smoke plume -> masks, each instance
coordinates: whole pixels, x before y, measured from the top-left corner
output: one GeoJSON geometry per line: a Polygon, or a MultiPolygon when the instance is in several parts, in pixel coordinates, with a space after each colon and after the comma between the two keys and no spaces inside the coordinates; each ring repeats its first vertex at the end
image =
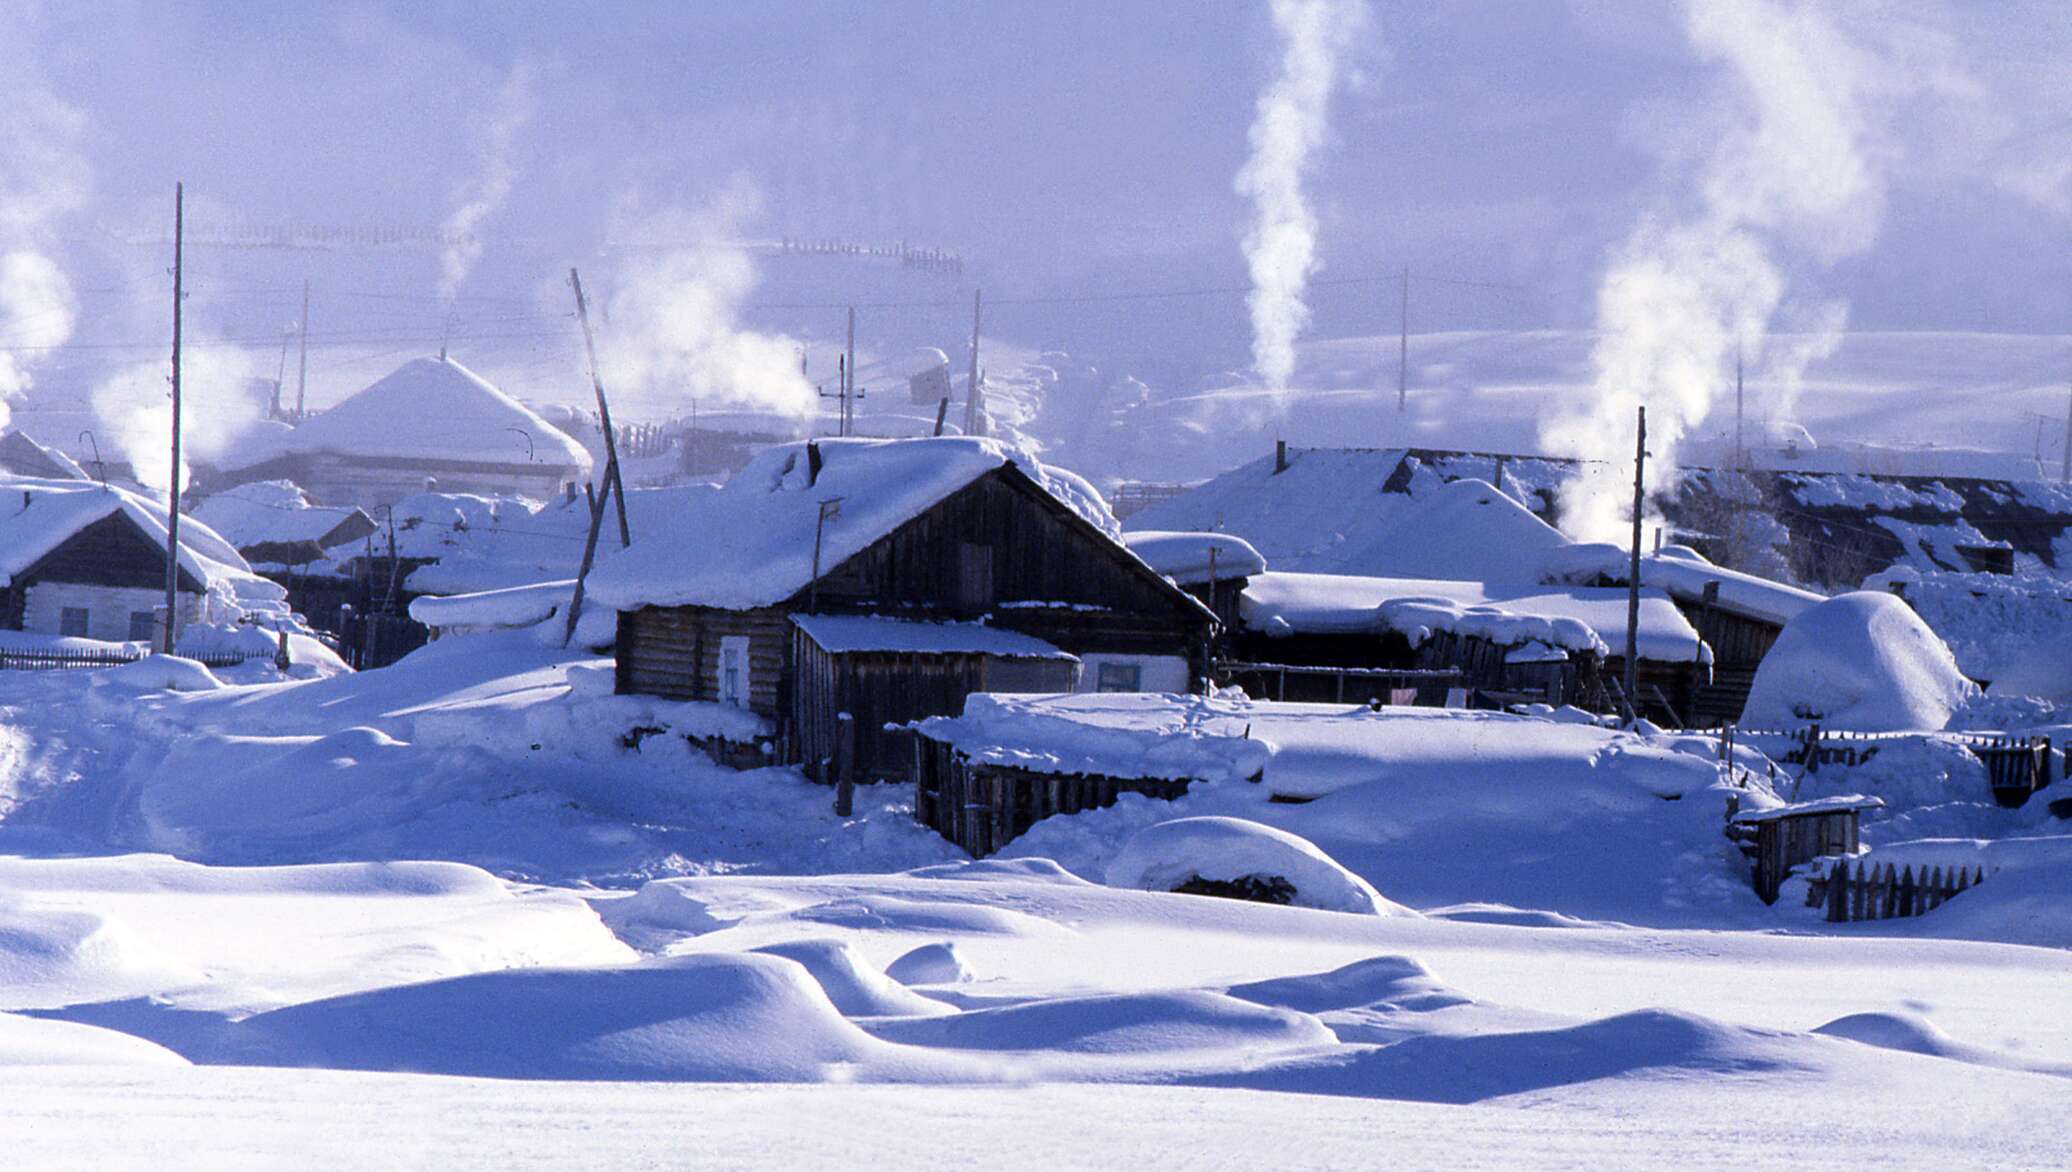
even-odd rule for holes
{"type": "Polygon", "coordinates": [[[619,236],[640,242],[669,242],[660,248],[632,251],[613,274],[604,304],[608,326],[599,325],[600,356],[614,394],[640,400],[645,408],[674,413],[690,406],[749,408],[802,417],[817,408],[817,395],[798,365],[799,342],[787,335],[744,328],[739,309],[758,281],[753,256],[732,236],[735,227],[755,211],[755,196],[738,182],[700,213],[671,212],[646,217],[619,236]]]}
{"type": "MultiPolygon", "coordinates": [[[[76,148],[84,119],[78,112],[17,74],[14,85],[6,86],[0,97],[8,106],[7,118],[0,119],[0,425],[6,424],[13,403],[33,386],[32,368],[44,350],[64,344],[72,335],[78,312],[72,285],[58,259],[52,236],[57,221],[85,202],[89,176],[76,148]]],[[[20,64],[0,56],[0,66],[20,64]]]]}
{"type": "MultiPolygon", "coordinates": [[[[1544,422],[1542,439],[1550,452],[1591,460],[1563,490],[1563,523],[1576,537],[1621,540],[1629,493],[1637,406],[1647,405],[1650,453],[1648,488],[1657,493],[1672,482],[1677,444],[1709,411],[1717,393],[1730,389],[1737,351],[1757,362],[1789,284],[1775,251],[1827,265],[1869,247],[1881,217],[1884,185],[1874,98],[1895,88],[1896,71],[1861,37],[1839,25],[1842,9],[1787,0],[1690,0],[1684,29],[1701,59],[1723,66],[1732,82],[1724,132],[1696,177],[1696,211],[1683,216],[1659,212],[1646,218],[1614,252],[1598,291],[1592,393],[1544,422]]],[[[1826,341],[1798,353],[1775,354],[1779,369],[1795,381],[1826,341]]],[[[1847,306],[1837,303],[1824,310],[1825,333],[1838,337],[1847,306]]]]}
{"type": "MultiPolygon", "coordinates": [[[[191,338],[182,353],[182,485],[188,482],[192,462],[211,463],[228,451],[233,442],[266,417],[267,396],[271,389],[270,364],[246,348],[191,338]]],[[[135,480],[156,490],[169,484],[170,442],[169,366],[163,357],[127,365],[99,383],[90,396],[102,449],[130,463],[135,480]]]]}
{"type": "Polygon", "coordinates": [[[1285,389],[1293,375],[1295,339],[1309,322],[1304,286],[1315,267],[1316,220],[1305,195],[1304,182],[1314,154],[1326,136],[1330,98],[1339,72],[1339,54],[1365,20],[1361,0],[1274,0],[1271,11],[1282,49],[1279,71],[1259,98],[1249,137],[1251,153],[1235,180],[1235,191],[1253,201],[1254,215],[1243,242],[1253,287],[1248,302],[1253,328],[1253,353],[1256,369],[1272,389],[1285,389]]]}
{"type": "Polygon", "coordinates": [[[534,72],[528,64],[521,62],[513,66],[500,90],[482,142],[479,174],[459,194],[460,204],[443,224],[445,239],[438,290],[441,300],[451,302],[484,250],[475,232],[507,200],[516,176],[512,156],[517,138],[531,120],[534,110],[534,72]]]}

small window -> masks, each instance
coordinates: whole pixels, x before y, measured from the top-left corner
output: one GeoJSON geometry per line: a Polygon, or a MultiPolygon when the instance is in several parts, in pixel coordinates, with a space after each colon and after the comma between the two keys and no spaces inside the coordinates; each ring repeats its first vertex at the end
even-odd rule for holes
{"type": "Polygon", "coordinates": [[[90,614],[88,608],[63,607],[60,614],[59,635],[67,637],[84,637],[88,635],[90,614]]]}
{"type": "Polygon", "coordinates": [[[156,639],[158,627],[156,612],[148,611],[134,611],[130,612],[128,640],[134,642],[151,642],[156,639]]]}
{"type": "Polygon", "coordinates": [[[959,603],[967,609],[976,610],[989,609],[994,602],[992,546],[965,542],[960,548],[959,603]]]}
{"type": "Polygon", "coordinates": [[[1133,663],[1099,663],[1097,675],[1097,692],[1136,692],[1141,690],[1141,666],[1133,663]]]}
{"type": "Polygon", "coordinates": [[[749,639],[744,636],[727,636],[722,638],[718,665],[717,692],[720,703],[738,707],[747,707],[749,702],[749,639]]]}

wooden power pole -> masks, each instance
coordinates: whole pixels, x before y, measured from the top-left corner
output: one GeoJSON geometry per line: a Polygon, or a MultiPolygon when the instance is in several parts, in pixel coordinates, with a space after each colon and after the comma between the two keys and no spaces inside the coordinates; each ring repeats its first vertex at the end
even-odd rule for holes
{"type": "Polygon", "coordinates": [[[173,283],[173,318],[171,364],[171,463],[167,528],[167,554],[165,595],[166,615],[162,636],[162,651],[167,654],[174,652],[177,629],[177,595],[179,560],[179,530],[181,477],[182,331],[184,202],[184,183],[176,183],[173,283]]]}
{"type": "Polygon", "coordinates": [[[855,352],[855,308],[851,305],[847,311],[847,327],[844,368],[841,382],[839,435],[846,437],[852,433],[852,402],[854,393],[856,361],[855,352]]]}
{"type": "Polygon", "coordinates": [[[1410,280],[1409,270],[1406,265],[1401,274],[1399,339],[1398,413],[1406,411],[1407,395],[1407,359],[1408,307],[1410,280]]]}
{"type": "Polygon", "coordinates": [[[982,318],[982,290],[974,290],[974,313],[968,376],[967,408],[964,429],[965,435],[976,435],[980,433],[983,406],[981,399],[980,376],[980,342],[982,318]]]}
{"type": "Polygon", "coordinates": [[[309,281],[305,280],[302,293],[302,308],[299,332],[300,337],[298,371],[298,394],[296,403],[297,421],[302,419],[306,410],[307,364],[310,287],[309,281]]]}
{"type": "Polygon", "coordinates": [[[595,354],[594,338],[587,314],[587,305],[577,269],[571,266],[570,278],[584,339],[607,456],[605,475],[607,495],[612,495],[615,503],[622,548],[630,546],[630,530],[626,512],[625,493],[616,446],[615,433],[595,354]]]}
{"type": "Polygon", "coordinates": [[[1627,615],[1628,621],[1625,643],[1624,688],[1630,717],[1638,717],[1637,694],[1637,645],[1641,584],[1641,553],[1644,500],[1644,468],[1646,456],[1645,406],[1638,408],[1638,424],[1632,518],[1627,615]]]}

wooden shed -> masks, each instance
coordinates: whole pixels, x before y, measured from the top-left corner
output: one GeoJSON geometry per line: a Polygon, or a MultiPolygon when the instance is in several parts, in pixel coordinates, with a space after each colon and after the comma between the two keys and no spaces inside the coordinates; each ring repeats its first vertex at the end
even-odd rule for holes
{"type": "Polygon", "coordinates": [[[1752,884],[1765,903],[1775,903],[1781,886],[1792,869],[1822,856],[1836,855],[1853,858],[1860,849],[1860,818],[1862,811],[1883,806],[1882,799],[1848,795],[1767,809],[1735,812],[1730,817],[1730,827],[1742,841],[1752,860],[1752,884]]]}
{"type": "Polygon", "coordinates": [[[909,734],[886,727],[958,710],[973,692],[1065,693],[1076,689],[1080,660],[1043,641],[1013,631],[973,623],[919,622],[866,615],[801,614],[792,616],[794,679],[791,714],[798,755],[810,771],[821,771],[837,752],[837,717],[846,712],[854,721],[855,776],[860,780],[911,779],[916,763],[909,734]]]}

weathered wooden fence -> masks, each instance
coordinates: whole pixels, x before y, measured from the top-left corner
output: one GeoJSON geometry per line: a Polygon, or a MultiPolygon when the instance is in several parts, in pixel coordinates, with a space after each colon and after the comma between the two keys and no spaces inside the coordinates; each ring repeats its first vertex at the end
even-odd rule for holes
{"type": "MultiPolygon", "coordinates": [[[[107,649],[51,649],[47,650],[0,650],[0,670],[91,670],[127,664],[143,658],[146,653],[107,649]]],[[[237,666],[249,657],[241,653],[184,655],[212,669],[237,666]]]]}
{"type": "Polygon", "coordinates": [[[1848,922],[1921,916],[1985,879],[1984,868],[1944,867],[1898,867],[1894,864],[1877,865],[1859,862],[1853,868],[1847,860],[1838,860],[1824,877],[1817,875],[1810,880],[1807,907],[1824,907],[1828,922],[1848,922]]]}
{"type": "Polygon", "coordinates": [[[1784,750],[1769,754],[1779,764],[1800,766],[1805,773],[1817,773],[1823,765],[1859,766],[1875,758],[1884,744],[1911,739],[1930,739],[1961,745],[1984,765],[1995,801],[2003,807],[2017,808],[2050,783],[2051,738],[2039,736],[2018,737],[1989,733],[1945,732],[1860,732],[1825,729],[1814,723],[1801,729],[1771,730],[1739,728],[1729,725],[1719,729],[1687,729],[1679,731],[1722,738],[1723,746],[1738,740],[1746,742],[1784,741],[1784,750]]]}

